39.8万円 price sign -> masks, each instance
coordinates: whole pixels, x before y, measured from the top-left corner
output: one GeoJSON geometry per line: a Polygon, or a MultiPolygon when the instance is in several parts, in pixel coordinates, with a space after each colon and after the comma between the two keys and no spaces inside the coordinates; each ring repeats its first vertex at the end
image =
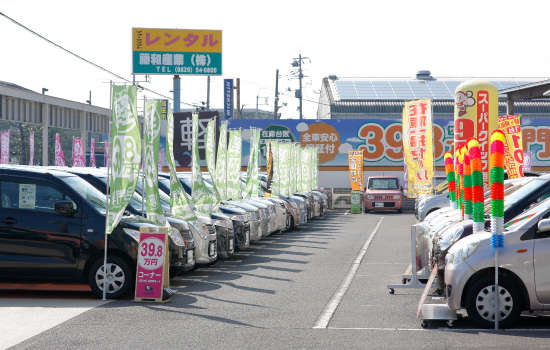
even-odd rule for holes
{"type": "Polygon", "coordinates": [[[162,298],[163,284],[163,273],[166,245],[166,235],[155,233],[140,233],[140,239],[138,257],[138,264],[136,274],[136,298],[146,298],[151,299],[162,298]]]}

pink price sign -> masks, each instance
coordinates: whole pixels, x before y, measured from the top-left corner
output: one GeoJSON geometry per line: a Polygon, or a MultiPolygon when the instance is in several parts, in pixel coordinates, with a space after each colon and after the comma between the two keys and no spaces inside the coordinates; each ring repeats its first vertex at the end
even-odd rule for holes
{"type": "Polygon", "coordinates": [[[156,233],[140,233],[140,240],[138,258],[138,263],[136,275],[136,298],[145,298],[149,299],[158,298],[162,298],[163,286],[163,273],[166,242],[165,241],[165,235],[156,233]]]}

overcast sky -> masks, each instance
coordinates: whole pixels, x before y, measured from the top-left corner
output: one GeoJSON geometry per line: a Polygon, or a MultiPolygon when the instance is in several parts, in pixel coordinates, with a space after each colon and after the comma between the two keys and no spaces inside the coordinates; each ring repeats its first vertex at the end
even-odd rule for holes
{"type": "MultiPolygon", "coordinates": [[[[430,70],[434,76],[487,77],[550,77],[550,0],[530,1],[344,1],[325,2],[315,1],[149,1],[18,1],[2,1],[0,11],[50,40],[98,65],[131,80],[131,27],[223,30],[223,76],[213,77],[211,87],[211,107],[221,109],[223,105],[223,78],[241,78],[241,102],[247,108],[256,108],[256,96],[269,97],[268,106],[259,105],[261,109],[273,110],[276,68],[280,70],[279,90],[288,93],[279,102],[288,104],[280,110],[284,118],[298,118],[297,103],[293,90],[298,88],[298,80],[288,80],[292,61],[300,52],[311,60],[305,62],[306,85],[304,107],[304,118],[315,118],[322,78],[329,74],[358,77],[383,77],[412,76],[420,69],[430,70]]],[[[77,59],[40,39],[0,16],[0,80],[11,82],[39,92],[46,87],[49,95],[82,102],[86,101],[91,89],[93,105],[109,107],[108,81],[116,78],[77,59]]],[[[181,101],[197,105],[206,100],[206,76],[181,76],[181,101]]],[[[151,84],[145,84],[151,89],[167,95],[172,88],[172,76],[152,76],[151,84]]]]}

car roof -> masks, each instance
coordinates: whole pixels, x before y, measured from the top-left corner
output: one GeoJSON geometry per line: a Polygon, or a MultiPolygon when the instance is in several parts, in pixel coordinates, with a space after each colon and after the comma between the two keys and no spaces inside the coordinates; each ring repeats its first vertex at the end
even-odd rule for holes
{"type": "Polygon", "coordinates": [[[369,180],[371,178],[398,178],[398,176],[386,175],[376,175],[374,176],[369,176],[369,180]]]}
{"type": "Polygon", "coordinates": [[[53,175],[57,177],[75,177],[77,176],[63,171],[55,170],[50,169],[46,167],[35,166],[19,165],[7,165],[3,164],[5,165],[0,165],[0,170],[14,172],[19,172],[39,174],[44,175],[48,174],[49,175],[53,175]]]}

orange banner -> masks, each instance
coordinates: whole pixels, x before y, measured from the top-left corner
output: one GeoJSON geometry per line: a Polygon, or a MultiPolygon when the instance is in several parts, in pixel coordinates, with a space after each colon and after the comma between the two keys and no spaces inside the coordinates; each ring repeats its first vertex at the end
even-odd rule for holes
{"type": "Polygon", "coordinates": [[[363,151],[348,151],[349,167],[351,186],[352,190],[357,190],[364,191],[363,164],[363,151]]]}
{"type": "Polygon", "coordinates": [[[508,178],[510,179],[524,177],[523,170],[523,158],[522,139],[522,135],[519,115],[505,115],[503,116],[499,116],[498,121],[499,129],[504,132],[507,141],[504,143],[505,149],[505,162],[508,173],[508,178]]]}

